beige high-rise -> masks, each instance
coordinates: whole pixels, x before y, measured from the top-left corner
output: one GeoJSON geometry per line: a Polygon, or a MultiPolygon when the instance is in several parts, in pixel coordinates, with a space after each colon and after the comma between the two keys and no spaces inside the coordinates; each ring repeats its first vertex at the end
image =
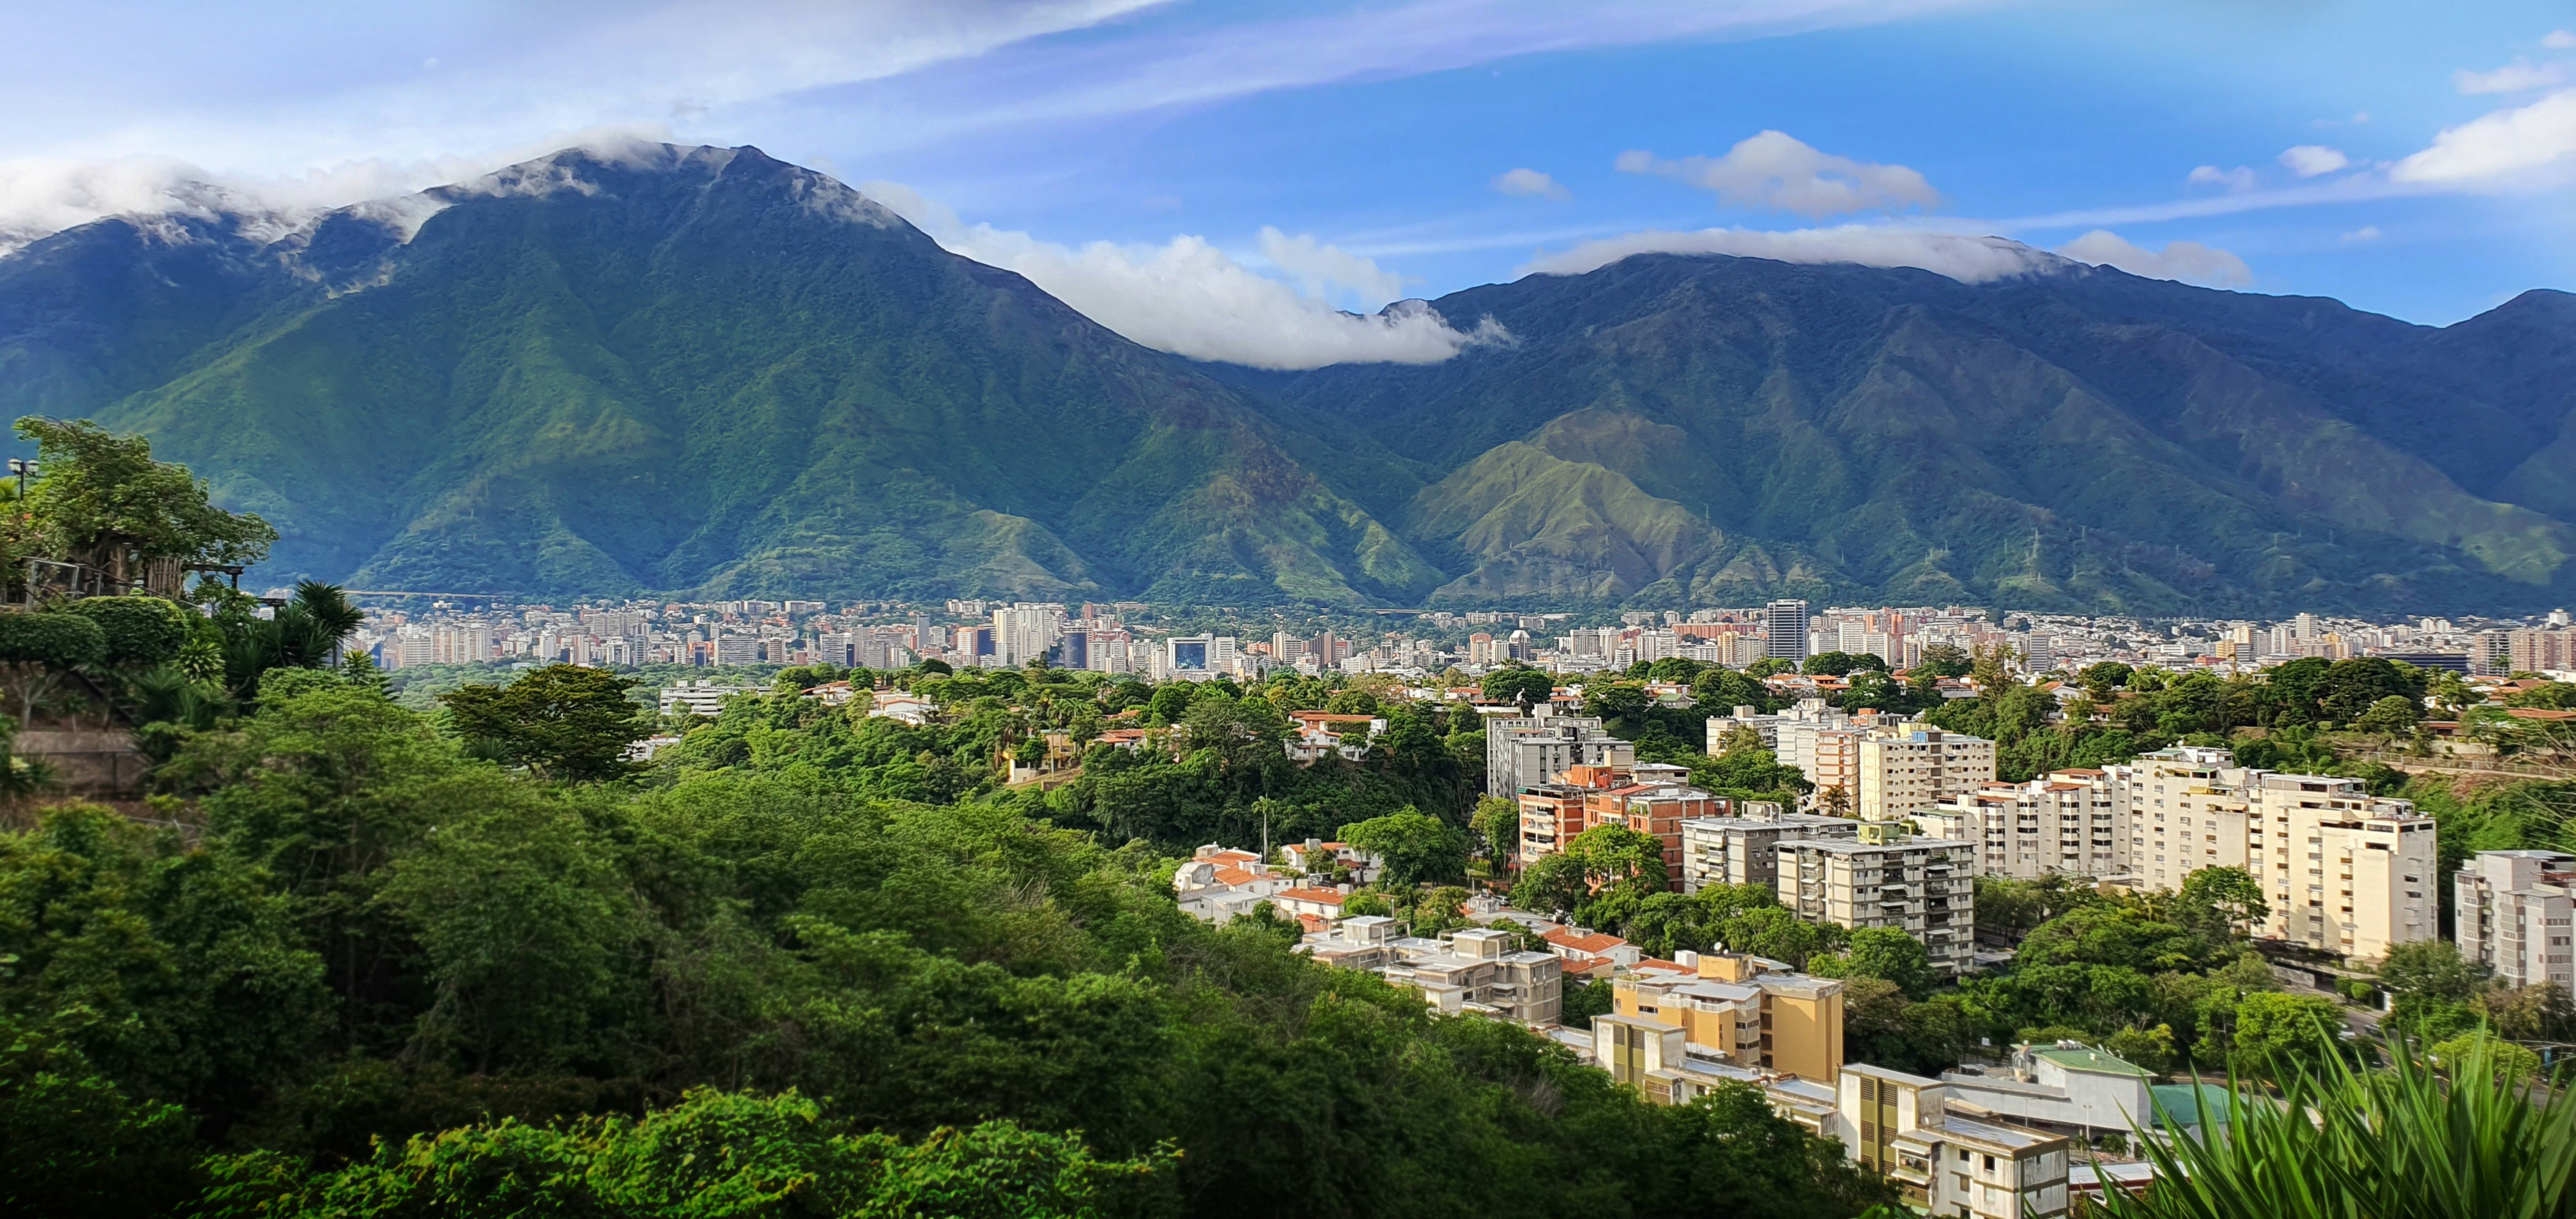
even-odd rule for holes
{"type": "Polygon", "coordinates": [[[1928,835],[1980,844],[1980,875],[2035,879],[2052,873],[2106,878],[2126,873],[2128,858],[2128,809],[2123,785],[2106,771],[2081,769],[2055,772],[2025,784],[1989,784],[1909,817],[1928,835]]]}
{"type": "Polygon", "coordinates": [[[2179,747],[2140,757],[2132,766],[2108,768],[2129,789],[2129,875],[2147,888],[2178,890],[2191,872],[2212,866],[2242,867],[2261,882],[2270,912],[2257,933],[2360,959],[2377,959],[2395,944],[2431,939],[2439,932],[2436,825],[2405,800],[2373,796],[2359,780],[2330,776],[2290,775],[2234,766],[2226,750],[2179,747]]]}
{"type": "Polygon", "coordinates": [[[1857,815],[1864,820],[1898,819],[1969,793],[1997,780],[1995,742],[1919,725],[1889,725],[1864,734],[1857,744],[1857,815]]]}

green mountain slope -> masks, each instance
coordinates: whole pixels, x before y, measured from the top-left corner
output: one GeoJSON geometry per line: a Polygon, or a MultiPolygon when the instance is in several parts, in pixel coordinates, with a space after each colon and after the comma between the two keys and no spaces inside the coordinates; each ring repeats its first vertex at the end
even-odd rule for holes
{"type": "Polygon", "coordinates": [[[2576,530],[2554,479],[2467,449],[2409,417],[2407,404],[2448,411],[2489,447],[2516,443],[2508,428],[2576,435],[2576,405],[2552,370],[2576,376],[2576,317],[2532,293],[2511,327],[2484,318],[2439,332],[2314,301],[2210,292],[2070,264],[2054,273],[1974,287],[1923,272],[1647,255],[1574,277],[1537,276],[1433,301],[1445,317],[1494,317],[1519,341],[1432,367],[1342,366],[1287,376],[1235,374],[1267,397],[1331,417],[1421,463],[1433,482],[1411,505],[1365,501],[1464,575],[1441,598],[1546,600],[1572,590],[1639,605],[1738,603],[1775,591],[1907,603],[1971,600],[2074,610],[2533,609],[2576,595],[2576,530]]]}
{"type": "MultiPolygon", "coordinates": [[[[730,595],[1090,597],[1146,591],[1190,599],[1358,601],[1416,596],[1443,576],[1271,440],[1278,429],[1201,371],[1119,339],[1013,275],[949,255],[898,218],[826,178],[745,150],[663,149],[617,159],[570,152],[423,198],[409,211],[436,209],[411,236],[354,212],[262,253],[276,271],[257,287],[269,301],[216,338],[183,349],[132,393],[54,391],[49,408],[152,434],[161,452],[210,473],[226,501],[266,513],[286,531],[274,567],[377,587],[569,593],[688,591],[730,595]]],[[[0,339],[30,369],[65,366],[69,344],[21,331],[0,339]]]]}
{"type": "Polygon", "coordinates": [[[1579,276],[1533,276],[1432,302],[1454,324],[1493,319],[1514,337],[1430,366],[1361,365],[1281,374],[1191,363],[1126,342],[1016,276],[957,257],[838,182],[743,149],[648,148],[562,153],[459,186],[349,208],[288,232],[266,217],[116,219],[64,232],[0,259],[0,404],[140,430],[286,532],[264,579],[312,575],[373,587],[563,595],[1137,598],[1200,603],[1735,605],[1775,595],[2131,611],[2533,610],[2576,600],[2576,299],[2540,290],[2451,328],[2417,327],[2322,300],[2205,291],[2072,264],[1978,286],[1918,271],[1643,255],[1579,276]]]}

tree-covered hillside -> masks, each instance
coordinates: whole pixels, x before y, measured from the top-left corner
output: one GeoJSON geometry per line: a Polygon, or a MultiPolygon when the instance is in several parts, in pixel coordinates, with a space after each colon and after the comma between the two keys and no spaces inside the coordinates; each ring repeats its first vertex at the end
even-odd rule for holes
{"type": "Polygon", "coordinates": [[[700,1190],[780,1193],[786,1202],[727,1213],[1075,1214],[1076,1207],[848,1211],[833,1200],[897,1195],[972,1173],[1038,1180],[1107,1214],[1336,1215],[1849,1214],[1874,1197],[1831,1148],[1801,1136],[1748,1091],[1685,1109],[1652,1107],[1544,1039],[1502,1022],[1434,1018],[1415,994],[1290,955],[1296,929],[1253,918],[1213,930],[1176,910],[1165,853],[1056,827],[999,802],[932,805],[869,797],[814,764],[766,774],[670,771],[640,786],[562,785],[471,758],[459,740],[360,681],[315,673],[271,684],[253,715],[193,737],[165,770],[173,826],[143,825],[97,807],[64,806],[0,840],[0,1045],[0,1192],[20,1214],[478,1214],[518,1205],[596,1214],[650,1196],[710,1207],[700,1190]]]}

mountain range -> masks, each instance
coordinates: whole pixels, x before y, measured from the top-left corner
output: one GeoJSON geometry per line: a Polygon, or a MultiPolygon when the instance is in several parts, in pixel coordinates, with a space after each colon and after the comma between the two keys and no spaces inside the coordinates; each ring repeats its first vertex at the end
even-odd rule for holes
{"type": "Polygon", "coordinates": [[[302,218],[220,209],[92,222],[0,255],[0,405],[138,431],[284,533],[265,572],[389,589],[567,596],[1100,599],[1226,604],[1684,607],[1751,603],[1771,596],[2114,612],[2526,612],[2576,597],[2576,295],[2535,290],[2452,327],[2421,327],[2320,299],[2212,291],[2044,257],[2031,273],[1973,285],[1914,269],[1653,254],[1396,305],[1501,336],[1434,365],[1348,364],[1290,373],[1199,363],[1131,344],[1012,273],[958,257],[856,190],[753,150],[653,146],[614,154],[573,149],[459,185],[302,218]]]}

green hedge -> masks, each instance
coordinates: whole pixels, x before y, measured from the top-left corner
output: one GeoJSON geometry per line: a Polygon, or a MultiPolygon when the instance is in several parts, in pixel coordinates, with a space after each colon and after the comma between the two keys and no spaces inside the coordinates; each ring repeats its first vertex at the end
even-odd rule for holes
{"type": "Polygon", "coordinates": [[[0,612],[0,663],[36,664],[52,668],[69,668],[95,663],[105,655],[109,639],[99,623],[86,616],[59,612],[0,612]]]}
{"type": "Polygon", "coordinates": [[[146,668],[175,659],[192,633],[187,612],[167,599],[149,596],[91,597],[71,603],[66,610],[96,623],[104,634],[103,662],[119,668],[146,668]]]}

